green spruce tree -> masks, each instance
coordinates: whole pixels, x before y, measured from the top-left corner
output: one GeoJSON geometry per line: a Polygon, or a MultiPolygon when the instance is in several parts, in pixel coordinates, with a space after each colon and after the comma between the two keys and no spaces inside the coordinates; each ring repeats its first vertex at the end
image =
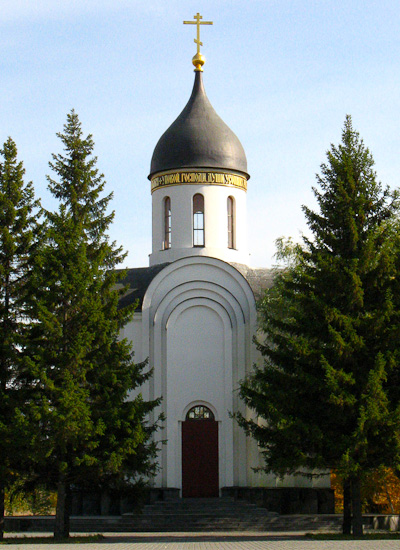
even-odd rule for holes
{"type": "Polygon", "coordinates": [[[1,327],[0,334],[0,539],[3,539],[4,521],[4,491],[8,487],[22,462],[22,454],[28,437],[23,412],[25,405],[25,392],[22,382],[24,368],[22,358],[29,319],[27,317],[27,291],[33,255],[39,234],[37,219],[39,204],[35,201],[32,183],[24,183],[24,171],[23,164],[17,160],[17,147],[12,139],[8,138],[0,152],[2,159],[0,166],[0,320],[1,327]]]}
{"type": "Polygon", "coordinates": [[[350,484],[353,509],[353,534],[362,534],[360,484],[364,474],[382,464],[397,465],[400,455],[400,416],[399,401],[391,398],[390,392],[398,393],[398,360],[395,339],[399,326],[398,310],[393,299],[395,282],[398,277],[397,257],[391,228],[398,208],[397,195],[382,187],[376,180],[373,158],[352,126],[351,117],[346,117],[340,146],[331,146],[317,179],[320,188],[314,190],[320,211],[303,208],[313,237],[291,250],[291,261],[287,268],[277,274],[274,287],[267,293],[261,305],[261,327],[265,334],[265,340],[259,342],[258,347],[264,357],[264,364],[256,369],[241,385],[241,397],[264,423],[239,417],[240,424],[256,438],[264,452],[265,470],[282,475],[289,473],[311,473],[315,470],[337,469],[350,484]]]}
{"type": "Polygon", "coordinates": [[[148,424],[146,419],[159,401],[145,402],[137,388],[150,377],[145,364],[134,364],[132,349],[127,341],[119,338],[120,331],[133,315],[134,307],[118,308],[120,293],[115,287],[124,273],[115,269],[125,256],[109,239],[107,232],[115,215],[106,211],[113,195],[103,195],[105,180],[97,169],[92,136],[83,137],[78,117],[73,110],[68,116],[63,133],[57,134],[64,146],[64,154],[53,155],[51,166],[58,179],[48,178],[50,191],[61,204],[56,212],[46,211],[47,239],[37,258],[32,287],[32,316],[37,321],[31,332],[30,365],[32,376],[37,381],[37,391],[32,411],[41,426],[40,453],[37,466],[38,473],[42,469],[48,482],[57,488],[55,538],[68,537],[72,485],[131,478],[153,473],[155,449],[150,437],[157,426],[148,424]],[[127,398],[136,389],[136,397],[127,398]]]}

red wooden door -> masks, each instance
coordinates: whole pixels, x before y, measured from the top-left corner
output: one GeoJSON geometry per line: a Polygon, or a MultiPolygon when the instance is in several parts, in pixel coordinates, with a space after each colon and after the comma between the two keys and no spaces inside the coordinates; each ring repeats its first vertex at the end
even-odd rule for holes
{"type": "Polygon", "coordinates": [[[182,497],[219,497],[218,462],[218,423],[212,419],[202,419],[200,420],[187,420],[182,423],[182,497]]]}

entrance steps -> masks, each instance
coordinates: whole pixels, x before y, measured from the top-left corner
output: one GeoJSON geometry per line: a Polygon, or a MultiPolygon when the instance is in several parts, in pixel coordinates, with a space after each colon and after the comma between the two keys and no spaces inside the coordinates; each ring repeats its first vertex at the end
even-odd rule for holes
{"type": "MultiPolygon", "coordinates": [[[[125,514],[121,516],[71,516],[71,532],[159,532],[200,532],[231,531],[243,532],[247,531],[282,532],[305,532],[321,530],[335,531],[340,529],[343,518],[339,515],[280,515],[244,501],[235,501],[228,497],[209,499],[181,499],[161,501],[145,506],[141,513],[125,514]]],[[[45,532],[52,531],[54,527],[54,517],[5,517],[6,531],[26,532],[40,531],[45,532]]]]}
{"type": "Polygon", "coordinates": [[[203,498],[201,499],[181,499],[173,501],[163,501],[145,506],[141,514],[126,514],[120,517],[72,518],[73,530],[132,532],[188,532],[233,531],[308,531],[322,529],[337,530],[342,522],[340,517],[332,515],[307,516],[303,515],[291,516],[281,516],[275,513],[243,501],[235,501],[229,498],[217,498],[213,499],[203,498]]]}

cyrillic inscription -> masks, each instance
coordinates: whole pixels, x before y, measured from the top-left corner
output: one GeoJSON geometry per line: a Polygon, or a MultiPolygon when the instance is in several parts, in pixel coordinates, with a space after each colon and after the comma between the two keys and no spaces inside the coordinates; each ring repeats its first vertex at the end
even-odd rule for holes
{"type": "Polygon", "coordinates": [[[244,177],[232,174],[212,172],[176,172],[162,175],[155,177],[151,180],[151,192],[158,188],[171,185],[184,184],[199,184],[199,183],[230,186],[236,187],[247,190],[247,181],[244,177]]]}

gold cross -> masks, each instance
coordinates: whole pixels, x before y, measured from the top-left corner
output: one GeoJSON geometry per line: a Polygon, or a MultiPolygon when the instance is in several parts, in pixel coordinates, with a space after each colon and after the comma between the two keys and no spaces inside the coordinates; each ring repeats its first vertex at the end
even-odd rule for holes
{"type": "Polygon", "coordinates": [[[194,17],[195,21],[185,21],[182,23],[187,24],[196,24],[197,26],[197,39],[194,39],[194,41],[197,45],[197,54],[200,54],[200,48],[203,44],[200,40],[200,25],[211,25],[214,23],[210,21],[199,21],[203,18],[202,17],[198,12],[194,17]]]}

